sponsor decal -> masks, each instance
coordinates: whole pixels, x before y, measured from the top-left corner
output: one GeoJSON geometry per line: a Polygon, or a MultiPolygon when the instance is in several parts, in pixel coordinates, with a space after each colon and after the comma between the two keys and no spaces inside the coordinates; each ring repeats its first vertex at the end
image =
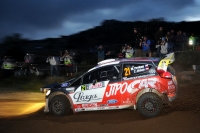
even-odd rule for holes
{"type": "Polygon", "coordinates": [[[127,100],[122,102],[122,103],[127,104],[131,103],[131,102],[128,97],[127,100]]]}
{"type": "Polygon", "coordinates": [[[171,85],[173,82],[172,81],[168,81],[168,85],[171,85]]]}
{"type": "Polygon", "coordinates": [[[140,78],[144,78],[150,76],[155,76],[155,72],[154,74],[141,75],[140,76],[132,77],[123,77],[123,80],[128,80],[140,78]]]}
{"type": "Polygon", "coordinates": [[[99,107],[108,106],[108,104],[101,104],[99,105],[97,106],[99,107]]]}
{"type": "Polygon", "coordinates": [[[89,103],[85,104],[82,104],[83,109],[84,108],[97,107],[97,103],[89,103]]]}
{"type": "Polygon", "coordinates": [[[103,98],[98,98],[97,94],[87,95],[84,94],[84,92],[78,92],[74,94],[73,98],[74,98],[76,102],[88,102],[102,99],[103,98]]]}
{"type": "Polygon", "coordinates": [[[98,107],[97,110],[105,110],[107,108],[103,107],[98,107]]]}
{"type": "Polygon", "coordinates": [[[107,103],[110,104],[114,104],[118,102],[118,100],[114,99],[110,99],[112,100],[108,100],[107,103]]]}
{"type": "Polygon", "coordinates": [[[87,86],[85,85],[81,85],[81,91],[85,91],[87,88],[87,86]]]}
{"type": "Polygon", "coordinates": [[[111,107],[113,106],[111,106],[107,108],[112,109],[118,109],[120,107],[116,106],[111,107]]]}
{"type": "Polygon", "coordinates": [[[157,78],[147,78],[149,79],[136,80],[130,83],[131,84],[126,83],[128,82],[120,83],[109,84],[108,87],[110,87],[106,93],[106,97],[108,97],[113,96],[119,94],[117,93],[124,94],[126,92],[127,92],[132,94],[140,89],[149,87],[152,88],[156,88],[157,78]],[[139,87],[134,87],[137,85],[139,87]]]}
{"type": "Polygon", "coordinates": [[[168,90],[173,91],[175,90],[175,85],[169,85],[168,88],[168,90]]]}
{"type": "Polygon", "coordinates": [[[148,70],[149,70],[148,64],[144,65],[138,66],[132,66],[131,68],[131,72],[136,73],[142,72],[148,70]]]}
{"type": "Polygon", "coordinates": [[[149,72],[151,74],[155,74],[156,72],[156,70],[154,69],[150,69],[149,72]]]}
{"type": "Polygon", "coordinates": [[[91,84],[81,85],[81,91],[89,90],[92,89],[101,88],[105,86],[104,83],[105,82],[99,82],[95,83],[95,85],[91,84]]]}
{"type": "Polygon", "coordinates": [[[86,109],[81,108],[77,108],[76,107],[75,112],[84,111],[86,109]]]}
{"type": "Polygon", "coordinates": [[[68,83],[64,83],[60,85],[62,86],[60,87],[66,87],[70,84],[68,83]]]}
{"type": "Polygon", "coordinates": [[[104,82],[97,82],[95,85],[91,84],[89,84],[89,89],[94,89],[104,87],[104,82]]]}

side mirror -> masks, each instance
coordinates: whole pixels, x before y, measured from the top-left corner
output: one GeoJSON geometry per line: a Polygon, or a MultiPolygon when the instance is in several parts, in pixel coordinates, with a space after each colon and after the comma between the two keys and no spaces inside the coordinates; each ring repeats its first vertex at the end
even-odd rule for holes
{"type": "Polygon", "coordinates": [[[93,86],[94,85],[98,82],[97,81],[96,79],[92,81],[93,86]]]}

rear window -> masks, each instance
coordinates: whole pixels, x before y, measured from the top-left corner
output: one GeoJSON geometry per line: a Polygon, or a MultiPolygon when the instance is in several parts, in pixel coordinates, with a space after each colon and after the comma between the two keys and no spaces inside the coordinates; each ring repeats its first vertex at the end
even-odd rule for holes
{"type": "Polygon", "coordinates": [[[139,75],[147,73],[149,73],[149,69],[150,70],[152,66],[148,64],[124,64],[123,67],[123,77],[130,77],[139,75]]]}

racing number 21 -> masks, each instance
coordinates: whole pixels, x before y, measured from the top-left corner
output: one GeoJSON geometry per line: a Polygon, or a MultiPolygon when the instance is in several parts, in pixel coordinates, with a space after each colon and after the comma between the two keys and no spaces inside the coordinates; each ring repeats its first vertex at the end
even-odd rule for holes
{"type": "Polygon", "coordinates": [[[124,76],[130,76],[131,74],[130,68],[129,67],[125,67],[124,70],[124,76]]]}

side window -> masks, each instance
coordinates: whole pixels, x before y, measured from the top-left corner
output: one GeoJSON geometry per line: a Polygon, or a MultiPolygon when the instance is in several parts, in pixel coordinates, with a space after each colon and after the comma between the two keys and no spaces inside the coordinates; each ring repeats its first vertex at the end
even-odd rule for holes
{"type": "Polygon", "coordinates": [[[145,74],[150,73],[148,72],[151,67],[151,65],[147,64],[124,64],[123,67],[123,77],[130,77],[137,76],[143,74],[145,74]]]}
{"type": "Polygon", "coordinates": [[[115,79],[119,77],[120,66],[107,66],[109,67],[105,67],[101,69],[100,69],[99,73],[100,71],[100,81],[106,80],[110,80],[115,79]]]}
{"type": "Polygon", "coordinates": [[[92,82],[91,79],[91,73],[86,73],[88,74],[84,75],[82,84],[88,84],[92,82]]]}
{"type": "Polygon", "coordinates": [[[105,66],[107,67],[100,68],[84,75],[83,79],[83,83],[81,84],[87,84],[91,83],[95,81],[98,82],[102,81],[115,79],[119,77],[120,66],[105,66]]]}
{"type": "Polygon", "coordinates": [[[81,84],[81,78],[77,79],[73,84],[70,85],[73,86],[77,86],[81,84]]]}

